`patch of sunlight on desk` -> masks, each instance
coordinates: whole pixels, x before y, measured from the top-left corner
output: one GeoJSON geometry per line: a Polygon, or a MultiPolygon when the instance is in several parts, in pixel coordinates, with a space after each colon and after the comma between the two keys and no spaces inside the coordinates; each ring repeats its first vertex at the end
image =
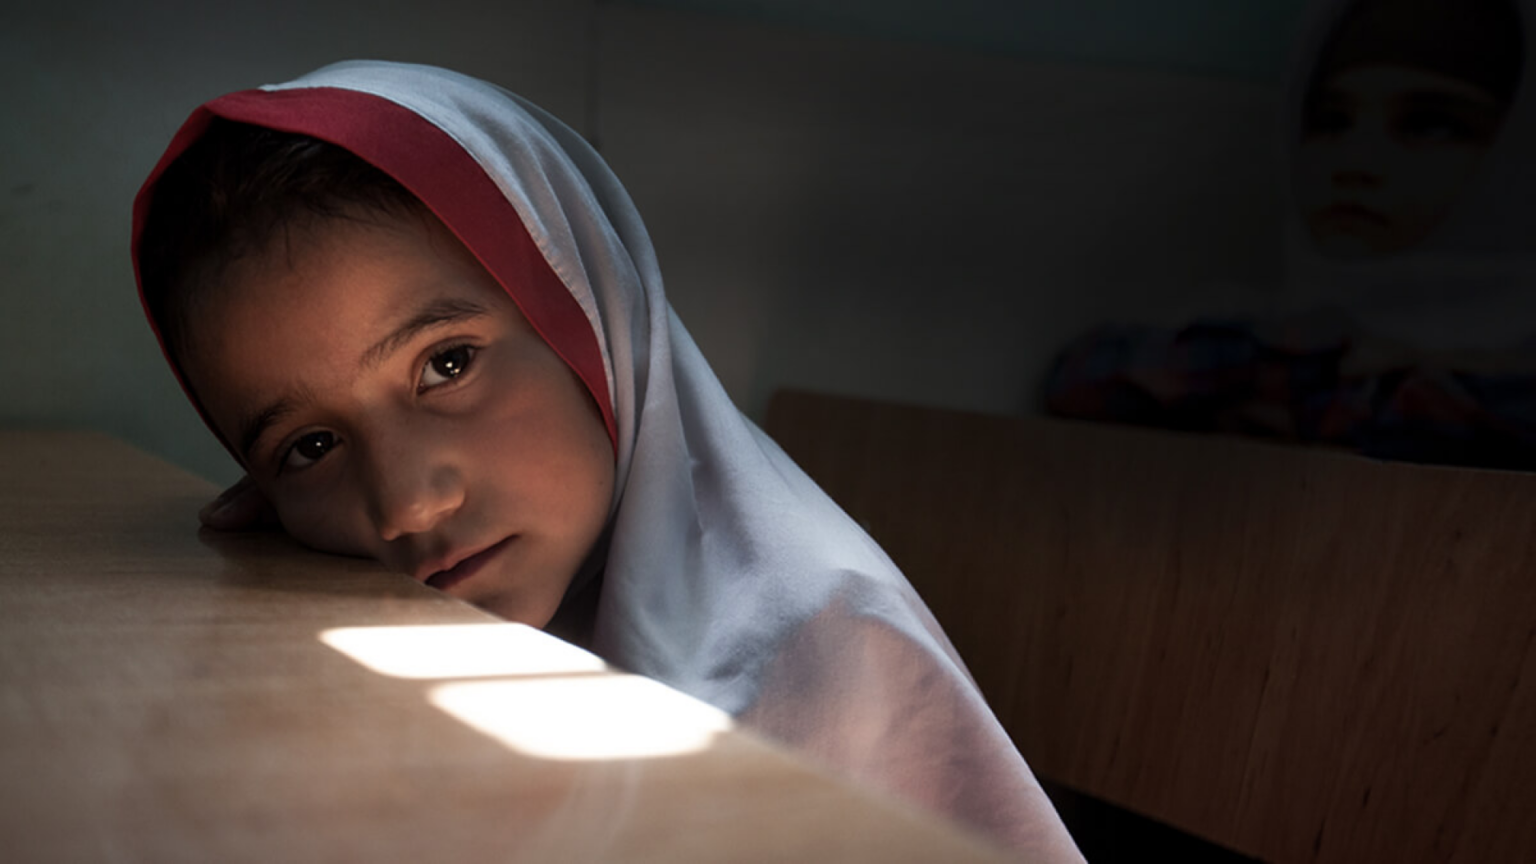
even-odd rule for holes
{"type": "Polygon", "coordinates": [[[437,679],[527,675],[553,675],[601,672],[607,668],[600,658],[530,627],[512,623],[391,626],[337,628],[323,631],[319,638],[324,643],[381,675],[408,679],[437,679]]]}
{"type": "Polygon", "coordinates": [[[542,758],[568,760],[603,760],[685,755],[707,749],[717,735],[731,729],[732,721],[724,712],[642,676],[615,674],[602,676],[560,677],[446,684],[433,687],[428,700],[446,712],[521,753],[542,758]]]}
{"type": "Polygon", "coordinates": [[[333,628],[319,633],[320,641],[380,675],[411,680],[494,678],[488,681],[459,681],[432,686],[425,697],[434,706],[519,753],[548,759],[597,760],[675,756],[705,750],[718,734],[733,727],[728,714],[645,677],[614,672],[597,656],[525,625],[508,623],[333,628]]]}

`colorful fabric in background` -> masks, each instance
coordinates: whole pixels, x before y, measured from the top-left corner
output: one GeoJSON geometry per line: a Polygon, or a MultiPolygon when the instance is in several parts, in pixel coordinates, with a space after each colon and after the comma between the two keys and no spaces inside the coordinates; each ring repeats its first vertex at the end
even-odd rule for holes
{"type": "Polygon", "coordinates": [[[1269,323],[1235,320],[1200,320],[1179,329],[1106,327],[1083,336],[1058,356],[1044,384],[1044,402],[1050,413],[1073,418],[1117,422],[1190,431],[1235,433],[1335,446],[1386,460],[1536,471],[1536,376],[1505,357],[1503,368],[1447,356],[1439,358],[1370,338],[1342,313],[1325,311],[1269,323]]]}

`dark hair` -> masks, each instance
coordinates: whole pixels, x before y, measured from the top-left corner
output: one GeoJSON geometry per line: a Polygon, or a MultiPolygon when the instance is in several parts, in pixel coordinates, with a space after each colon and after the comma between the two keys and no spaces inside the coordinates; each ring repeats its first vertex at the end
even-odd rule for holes
{"type": "Polygon", "coordinates": [[[155,185],[138,244],[139,273],[147,307],[173,357],[179,357],[190,334],[191,319],[198,300],[223,281],[234,262],[266,254],[274,243],[329,219],[365,217],[369,214],[420,215],[427,212],[421,202],[390,176],[341,147],[306,136],[215,118],[204,134],[167,167],[155,185]]]}

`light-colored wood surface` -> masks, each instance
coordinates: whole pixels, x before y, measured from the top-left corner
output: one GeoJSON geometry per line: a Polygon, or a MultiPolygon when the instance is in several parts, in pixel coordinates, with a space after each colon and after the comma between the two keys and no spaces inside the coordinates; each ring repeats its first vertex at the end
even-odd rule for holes
{"type": "Polygon", "coordinates": [[[197,532],[195,511],[215,490],[207,483],[108,438],[87,434],[0,432],[0,858],[9,861],[217,862],[376,861],[925,861],[994,860],[988,850],[928,818],[854,791],[738,730],[713,731],[716,712],[665,689],[663,703],[684,709],[663,728],[702,746],[594,759],[523,746],[518,731],[494,738],[442,709],[484,684],[510,698],[501,715],[515,727],[584,727],[563,745],[621,742],[640,720],[633,677],[556,663],[542,672],[519,659],[492,663],[461,641],[441,672],[420,671],[429,658],[396,635],[445,632],[531,640],[569,659],[574,649],[534,630],[494,622],[489,616],[373,564],[306,552],[277,534],[213,536],[197,532]],[[393,660],[416,669],[382,674],[334,647],[338,627],[408,649],[393,660]],[[578,692],[590,707],[578,717],[545,716],[565,691],[578,692]]]}
{"type": "Polygon", "coordinates": [[[928,601],[1037,773],[1269,862],[1536,861],[1536,476],[1380,463],[1346,455],[1235,440],[1056,421],[938,411],[800,393],[780,393],[769,412],[768,431],[884,546],[928,601]]]}

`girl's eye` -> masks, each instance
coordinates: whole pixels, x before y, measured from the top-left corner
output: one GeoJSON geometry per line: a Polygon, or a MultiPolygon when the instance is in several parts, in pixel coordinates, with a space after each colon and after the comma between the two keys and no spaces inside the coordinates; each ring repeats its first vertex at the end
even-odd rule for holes
{"type": "Polygon", "coordinates": [[[1408,140],[1420,143],[1444,143],[1470,141],[1477,137],[1475,131],[1470,126],[1448,112],[1423,110],[1408,113],[1399,121],[1399,133],[1408,140]]]}
{"type": "Polygon", "coordinates": [[[335,436],[331,432],[319,431],[303,435],[290,447],[285,457],[283,469],[296,469],[308,467],[323,458],[335,445],[335,436]]]}
{"type": "Polygon", "coordinates": [[[449,348],[434,354],[428,361],[422,371],[418,388],[420,392],[445,383],[463,374],[472,362],[475,354],[475,349],[467,344],[449,348]]]}

